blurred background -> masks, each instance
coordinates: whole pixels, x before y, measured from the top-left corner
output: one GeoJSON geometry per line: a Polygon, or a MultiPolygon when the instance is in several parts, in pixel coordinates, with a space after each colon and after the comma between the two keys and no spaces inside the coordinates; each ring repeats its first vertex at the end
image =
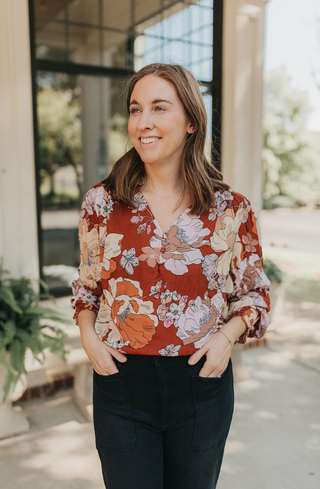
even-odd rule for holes
{"type": "MultiPolygon", "coordinates": [[[[2,111],[0,117],[0,254],[4,267],[14,279],[29,276],[36,291],[38,278],[43,281],[39,291],[48,290],[56,299],[55,309],[71,317],[71,281],[76,278],[79,261],[78,226],[79,210],[84,193],[108,174],[114,163],[125,151],[127,124],[125,89],[129,74],[152,62],[180,63],[191,71],[200,82],[208,117],[206,153],[223,172],[224,179],[232,188],[248,197],[252,203],[260,224],[265,270],[271,281],[271,306],[269,331],[265,338],[234,349],[234,372],[236,384],[236,409],[220,480],[220,488],[316,488],[320,487],[320,175],[320,5],[318,0],[146,0],[2,0],[0,6],[0,95],[2,111]]],[[[0,404],[0,488],[6,489],[19,487],[103,488],[99,462],[94,446],[92,420],[92,368],[81,346],[78,327],[62,322],[69,354],[64,358],[44,347],[45,364],[40,366],[27,347],[25,360],[26,372],[6,406],[0,404]]],[[[0,316],[0,362],[6,354],[1,335],[5,329],[0,316]]],[[[41,300],[44,306],[52,306],[51,300],[41,300]]]]}

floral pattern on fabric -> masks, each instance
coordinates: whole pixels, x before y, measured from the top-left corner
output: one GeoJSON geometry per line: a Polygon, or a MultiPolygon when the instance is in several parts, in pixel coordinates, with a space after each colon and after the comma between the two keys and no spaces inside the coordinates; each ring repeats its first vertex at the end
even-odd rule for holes
{"type": "Polygon", "coordinates": [[[164,234],[160,228],[141,192],[136,190],[133,199],[137,207],[133,209],[118,201],[112,193],[102,184],[97,184],[85,194],[80,211],[79,222],[80,262],[78,279],[72,282],[71,304],[75,311],[74,318],[77,325],[79,312],[88,309],[96,313],[95,331],[106,344],[124,353],[169,356],[190,355],[203,346],[216,331],[233,317],[240,316],[247,326],[247,330],[237,341],[242,344],[250,337],[262,338],[269,323],[268,314],[270,310],[269,281],[263,269],[260,228],[251,204],[244,196],[234,191],[215,191],[215,201],[207,212],[200,216],[190,215],[189,209],[185,210],[164,234]]]}
{"type": "MultiPolygon", "coordinates": [[[[182,296],[175,291],[171,291],[167,289],[167,284],[164,284],[164,291],[160,295],[160,301],[161,303],[157,309],[157,314],[159,318],[163,323],[165,328],[168,328],[178,320],[184,309],[188,298],[187,296],[182,296]]],[[[157,292],[158,292],[162,289],[158,289],[157,292]]]]}
{"type": "Polygon", "coordinates": [[[228,296],[229,308],[228,320],[232,317],[239,316],[244,320],[248,327],[247,331],[238,342],[245,342],[246,336],[259,338],[263,336],[269,323],[269,319],[267,313],[270,309],[270,299],[269,294],[270,282],[263,269],[263,261],[262,256],[260,231],[256,217],[252,207],[248,203],[246,211],[242,211],[242,217],[238,231],[238,235],[242,230],[242,239],[237,238],[237,245],[233,249],[230,270],[229,280],[233,282],[232,292],[228,296]],[[251,230],[257,237],[254,247],[248,247],[245,238],[249,234],[248,229],[249,225],[251,230]]]}
{"type": "Polygon", "coordinates": [[[149,235],[151,232],[151,223],[153,219],[151,212],[147,209],[148,205],[144,197],[140,191],[133,196],[133,201],[137,208],[132,209],[131,213],[137,213],[137,215],[130,218],[131,224],[138,225],[136,229],[137,234],[141,234],[146,231],[149,235]],[[148,211],[148,215],[143,215],[140,213],[146,210],[148,211]]]}
{"type": "Polygon", "coordinates": [[[229,191],[218,191],[214,193],[215,197],[215,205],[210,208],[209,210],[209,214],[208,218],[210,221],[214,221],[217,217],[221,217],[224,213],[225,211],[228,207],[229,202],[233,201],[233,196],[231,192],[229,191]]]}
{"type": "Polygon", "coordinates": [[[133,275],[134,273],[134,266],[138,266],[139,265],[139,261],[137,257],[135,256],[136,252],[135,248],[131,248],[130,250],[124,250],[120,261],[120,265],[126,270],[128,274],[133,275]]]}
{"type": "Polygon", "coordinates": [[[219,292],[210,299],[207,295],[203,300],[201,297],[197,297],[187,308],[184,314],[180,316],[176,324],[178,328],[177,336],[182,340],[184,345],[191,343],[193,343],[196,349],[201,348],[217,329],[218,320],[221,315],[224,302],[221,292],[219,292]]]}
{"type": "Polygon", "coordinates": [[[108,279],[116,267],[116,263],[114,259],[121,254],[121,242],[124,236],[125,235],[113,233],[107,234],[107,230],[106,226],[101,228],[102,230],[100,237],[100,250],[102,249],[103,251],[101,264],[102,268],[101,275],[103,279],[108,279]]]}
{"type": "Polygon", "coordinates": [[[163,250],[159,261],[164,264],[164,267],[175,275],[183,275],[188,272],[188,267],[193,264],[200,264],[203,258],[200,248],[210,242],[204,238],[210,234],[209,228],[203,228],[203,223],[198,217],[192,217],[185,213],[183,213],[162,237],[161,232],[159,228],[150,239],[150,247],[155,250],[163,250]]]}
{"type": "Polygon", "coordinates": [[[105,191],[104,187],[94,187],[88,191],[84,199],[81,209],[80,214],[81,218],[85,217],[85,213],[91,215],[95,212],[96,215],[106,217],[112,212],[113,208],[113,201],[110,195],[105,191]],[[94,205],[91,204],[94,203],[94,205]]]}
{"type": "Polygon", "coordinates": [[[181,347],[181,345],[174,346],[173,342],[172,344],[168,345],[163,349],[159,350],[159,354],[163,356],[177,356],[179,355],[179,351],[181,347]]]}
{"type": "Polygon", "coordinates": [[[155,333],[155,329],[158,324],[158,319],[156,315],[152,314],[154,310],[152,302],[143,300],[142,293],[139,282],[134,281],[126,278],[109,279],[108,288],[103,290],[103,297],[101,301],[98,319],[99,331],[100,336],[104,340],[111,346],[121,347],[127,345],[134,349],[142,348],[151,341],[152,337],[155,333]],[[105,339],[105,336],[111,329],[111,333],[105,339]],[[106,329],[102,326],[106,324],[106,329]]]}

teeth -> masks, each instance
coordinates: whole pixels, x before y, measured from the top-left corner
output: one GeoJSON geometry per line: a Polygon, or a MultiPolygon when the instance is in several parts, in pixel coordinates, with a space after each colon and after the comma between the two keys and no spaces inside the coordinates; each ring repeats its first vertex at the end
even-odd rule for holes
{"type": "Polygon", "coordinates": [[[144,143],[150,143],[158,141],[161,138],[141,138],[141,142],[144,143]]]}

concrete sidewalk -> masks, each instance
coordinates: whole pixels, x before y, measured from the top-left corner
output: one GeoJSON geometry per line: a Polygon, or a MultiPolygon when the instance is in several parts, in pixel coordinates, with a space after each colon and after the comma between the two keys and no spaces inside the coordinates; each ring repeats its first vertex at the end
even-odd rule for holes
{"type": "Polygon", "coordinates": [[[236,385],[236,398],[235,413],[226,449],[219,485],[219,489],[319,489],[320,483],[320,305],[304,302],[299,302],[286,296],[280,317],[276,329],[268,334],[268,346],[245,351],[243,355],[244,363],[250,374],[250,379],[236,385]]]}
{"type": "MultiPolygon", "coordinates": [[[[286,296],[276,330],[268,333],[268,345],[243,351],[244,363],[250,375],[250,379],[236,384],[236,405],[232,426],[228,440],[218,489],[319,489],[320,482],[320,305],[296,301],[286,296]]],[[[94,444],[93,426],[84,419],[72,402],[70,392],[62,391],[49,400],[23,402],[23,408],[31,424],[31,431],[26,434],[0,441],[0,489],[96,489],[103,489],[100,463],[94,444]]]]}

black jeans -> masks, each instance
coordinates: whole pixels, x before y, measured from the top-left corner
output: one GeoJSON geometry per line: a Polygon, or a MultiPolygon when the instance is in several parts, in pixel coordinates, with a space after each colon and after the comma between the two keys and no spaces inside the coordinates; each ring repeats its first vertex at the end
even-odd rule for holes
{"type": "Polygon", "coordinates": [[[127,355],[127,362],[123,364],[114,360],[120,372],[105,376],[93,372],[93,411],[96,445],[101,462],[104,481],[106,489],[215,489],[218,479],[226,440],[232,419],[234,403],[233,376],[231,360],[221,378],[203,378],[198,375],[206,359],[205,355],[194,367],[187,364],[189,356],[173,357],[127,355]]]}

